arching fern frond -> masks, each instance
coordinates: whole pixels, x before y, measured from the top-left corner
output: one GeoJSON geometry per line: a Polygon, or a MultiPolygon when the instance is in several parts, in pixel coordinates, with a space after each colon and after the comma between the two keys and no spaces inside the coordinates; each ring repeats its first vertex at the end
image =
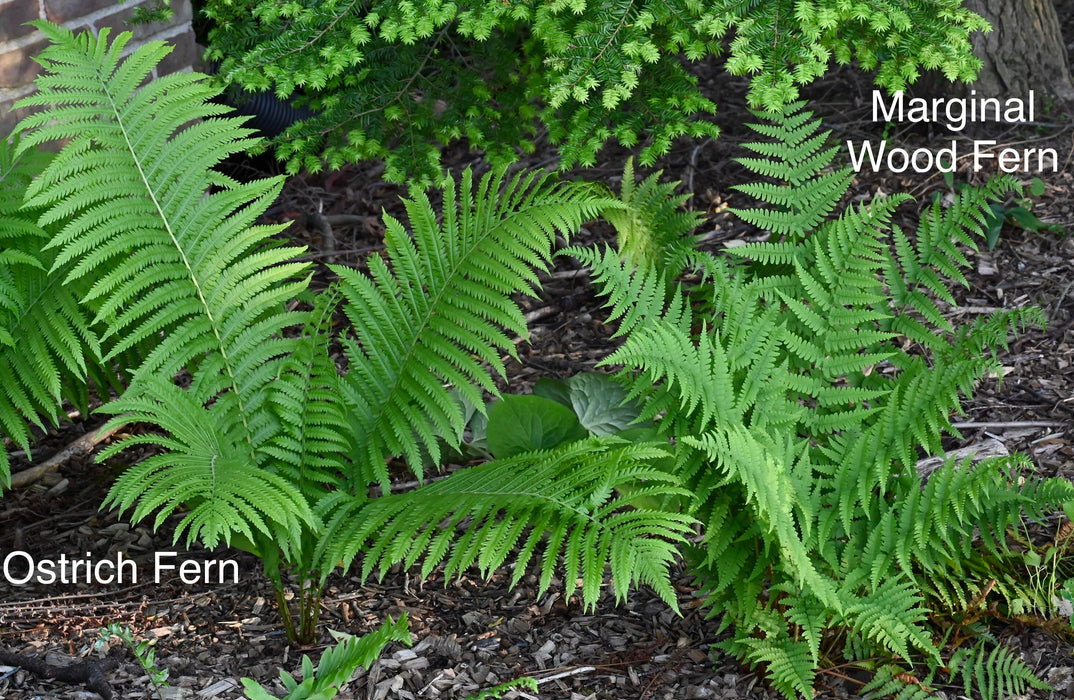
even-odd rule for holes
{"type": "Polygon", "coordinates": [[[103,505],[132,510],[131,517],[135,523],[156,512],[155,528],[182,506],[189,510],[174,530],[176,542],[185,532],[187,546],[197,540],[211,548],[220,543],[229,544],[236,533],[253,542],[261,536],[274,539],[285,552],[300,541],[302,527],[315,527],[317,523],[304,495],[293,482],[262,468],[249,459],[241,417],[229,402],[218,402],[208,409],[190,393],[161,378],[144,380],[139,394],[124,396],[103,408],[110,413],[119,414],[111,423],[142,422],[158,426],[164,434],[144,434],[130,437],[101,451],[100,460],[136,445],[151,445],[165,451],[128,467],[118,478],[103,505]]]}
{"type": "Polygon", "coordinates": [[[580,576],[585,606],[596,603],[606,567],[610,565],[617,598],[622,598],[633,584],[649,584],[669,605],[675,607],[675,595],[668,580],[668,567],[693,526],[691,517],[632,505],[658,495],[690,496],[665,472],[650,464],[668,456],[661,446],[631,444],[614,438],[595,438],[543,453],[529,453],[464,469],[445,479],[405,493],[367,500],[340,493],[329,497],[320,509],[328,530],[317,555],[325,564],[325,575],[337,561],[347,564],[361,553],[363,579],[376,570],[382,574],[397,561],[409,566],[421,559],[423,577],[441,563],[448,579],[475,565],[485,577],[513,556],[516,562],[511,584],[517,583],[534,557],[539,555],[539,594],[545,591],[562,556],[568,598],[580,576]],[[616,486],[632,484],[630,496],[616,495],[616,486]],[[454,531],[465,520],[467,530],[460,536],[454,531]]]}
{"type": "Polygon", "coordinates": [[[538,271],[547,270],[556,234],[568,236],[603,206],[616,206],[587,186],[558,183],[546,175],[519,175],[505,183],[501,176],[485,175],[478,184],[468,169],[458,185],[450,179],[445,187],[443,224],[439,224],[431,203],[423,193],[405,202],[412,230],[386,215],[386,253],[369,259],[369,276],[340,266],[332,268],[340,277],[346,315],[353,335],[344,339],[349,365],[341,384],[354,414],[352,427],[360,477],[355,479],[358,489],[373,481],[388,487],[387,455],[402,455],[420,477],[422,450],[439,460],[438,435],[459,442],[464,426],[462,409],[444,384],[452,386],[475,406],[483,406],[482,390],[496,394],[492,373],[505,374],[503,357],[516,355],[509,333],[526,335],[526,323],[511,294],[533,292],[538,271]]]}
{"type": "Polygon", "coordinates": [[[981,697],[985,700],[999,700],[1023,695],[1029,687],[1040,690],[1052,690],[1051,686],[1041,681],[1016,653],[1004,645],[995,644],[989,652],[987,640],[983,640],[972,647],[962,648],[955,652],[948,664],[952,681],[961,680],[967,696],[981,697]]]}
{"type": "MultiPolygon", "coordinates": [[[[182,368],[196,370],[192,393],[203,404],[224,391],[232,392],[241,412],[276,373],[274,364],[291,347],[280,331],[303,320],[301,315],[286,312],[282,304],[305,286],[304,265],[289,261],[300,249],[270,246],[269,239],[282,228],[251,225],[273,200],[281,184],[278,178],[238,184],[213,169],[222,159],[255,143],[237,118],[220,118],[229,109],[209,101],[216,93],[199,74],[177,73],[147,82],[150,72],[170,49],[160,42],[150,42],[121,59],[131,34],[123,33],[110,43],[105,29],[99,39],[86,32],[77,35],[43,21],[35,24],[53,42],[38,58],[46,71],[36,80],[40,91],[19,104],[51,108],[26,118],[19,127],[28,131],[19,149],[54,140],[70,140],[26,193],[31,205],[45,208],[40,224],[64,223],[51,245],[60,249],[54,267],[72,265],[67,281],[97,276],[84,300],[98,306],[97,318],[106,325],[109,358],[148,338],[162,339],[133,375],[135,386],[152,375],[170,377],[182,368]]],[[[256,426],[244,425],[244,441],[252,447],[256,442],[256,426]]]]}

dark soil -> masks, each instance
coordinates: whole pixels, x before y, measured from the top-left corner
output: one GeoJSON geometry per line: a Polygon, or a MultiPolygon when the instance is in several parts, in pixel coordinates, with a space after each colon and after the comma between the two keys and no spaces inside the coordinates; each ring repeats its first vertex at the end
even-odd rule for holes
{"type": "MultiPolygon", "coordinates": [[[[521,675],[537,678],[540,698],[774,698],[757,675],[714,650],[719,620],[709,620],[687,577],[677,577],[681,619],[645,589],[618,606],[608,590],[595,610],[584,611],[577,598],[562,599],[560,581],[538,600],[532,578],[508,591],[506,578],[419,581],[413,571],[393,571],[381,581],[361,583],[353,577],[333,576],[322,605],[320,645],[308,648],[289,647],[282,634],[271,591],[254,557],[235,551],[209,552],[172,545],[168,523],[155,534],[146,524],[130,527],[113,513],[98,511],[113,474],[87,457],[69,460],[58,472],[0,499],[0,551],[24,550],[39,558],[72,557],[114,558],[119,551],[139,562],[139,582],[121,586],[0,586],[0,649],[39,657],[56,666],[103,658],[92,649],[99,627],[116,622],[129,627],[137,639],[154,640],[158,665],[171,673],[160,698],[241,698],[238,677],[251,677],[269,684],[280,667],[297,673],[303,652],[316,657],[334,631],[361,634],[404,612],[409,616],[415,647],[393,646],[370,670],[358,672],[341,698],[459,698],[521,675]],[[154,553],[178,549],[179,559],[236,561],[240,572],[238,584],[188,585],[171,573],[157,583],[152,580],[154,553]]],[[[952,448],[992,439],[1030,456],[1041,475],[1074,478],[1074,236],[1074,182],[1070,164],[1074,131],[1059,114],[1054,125],[987,133],[1000,144],[1033,142],[1057,148],[1062,172],[1043,176],[1048,189],[1033,202],[1033,214],[1059,230],[1036,231],[1005,226],[995,249],[975,255],[969,288],[960,292],[960,319],[1006,307],[1035,305],[1045,310],[1049,326],[1022,334],[1002,357],[1004,380],[986,379],[965,407],[963,437],[952,448]]],[[[310,246],[310,259],[356,265],[382,245],[381,210],[399,212],[402,188],[382,182],[376,166],[350,166],[337,173],[292,177],[269,219],[294,222],[286,234],[310,246]]],[[[612,349],[611,332],[586,276],[572,274],[573,261],[562,259],[538,298],[524,301],[532,320],[530,342],[519,344],[519,362],[510,366],[511,390],[520,391],[540,375],[562,377],[591,368],[612,349]]],[[[749,116],[739,102],[745,85],[714,70],[703,70],[702,79],[719,98],[722,137],[715,141],[681,143],[659,164],[668,179],[681,179],[691,207],[705,213],[704,245],[716,251],[756,234],[726,210],[747,202],[730,188],[746,176],[734,161],[749,116]]],[[[1056,695],[1037,691],[1034,698],[1074,696],[1073,645],[1069,619],[996,621],[995,632],[1056,688],[1056,695]]],[[[868,82],[846,70],[811,88],[809,96],[838,141],[877,137],[883,126],[870,121],[868,82]]],[[[920,206],[948,192],[942,177],[907,176],[863,173],[854,184],[851,199],[901,191],[913,193],[920,206]]],[[[96,698],[81,686],[43,680],[22,670],[0,668],[0,698],[96,698]]],[[[104,661],[104,674],[118,698],[154,697],[147,677],[129,654],[120,654],[118,663],[104,661]]],[[[854,695],[862,682],[853,671],[833,669],[819,673],[816,686],[823,698],[854,695]]],[[[79,420],[42,438],[33,453],[39,461],[101,423],[79,420]]],[[[579,175],[617,187],[626,154],[609,148],[604,163],[579,175]]],[[[888,135],[891,143],[930,144],[928,130],[905,130],[888,135]]],[[[276,166],[263,161],[233,164],[239,174],[262,175],[276,166]]],[[[476,158],[454,151],[446,157],[456,172],[476,158]]],[[[606,237],[609,232],[596,225],[580,234],[582,244],[606,237]]],[[[1064,12],[1069,36],[1074,42],[1074,12],[1064,12]]],[[[548,154],[522,165],[551,166],[548,154]]],[[[913,206],[900,214],[916,221],[913,206]]]]}

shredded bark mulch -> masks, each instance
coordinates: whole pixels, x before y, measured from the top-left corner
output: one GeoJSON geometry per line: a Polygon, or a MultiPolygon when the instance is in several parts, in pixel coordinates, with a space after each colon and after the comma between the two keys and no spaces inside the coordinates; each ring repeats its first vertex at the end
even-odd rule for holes
{"type": "MultiPolygon", "coordinates": [[[[298,673],[302,653],[317,658],[333,631],[362,634],[406,612],[416,645],[392,645],[373,667],[359,672],[345,688],[342,698],[460,698],[522,675],[538,679],[539,692],[520,691],[506,697],[582,699],[776,698],[757,674],[718,652],[718,626],[684,574],[676,576],[681,618],[645,589],[616,605],[608,586],[595,610],[584,610],[576,596],[564,601],[562,581],[538,600],[532,576],[510,591],[504,571],[485,581],[472,578],[418,580],[413,571],[394,570],[382,580],[362,583],[353,577],[334,575],[322,603],[319,646],[289,647],[282,633],[271,590],[254,557],[240,552],[186,551],[172,544],[168,525],[156,533],[97,510],[113,476],[107,468],[93,465],[91,456],[75,456],[33,485],[0,498],[0,551],[24,550],[39,558],[127,556],[137,562],[139,581],[104,587],[87,584],[0,586],[0,698],[68,700],[103,697],[220,700],[242,697],[241,676],[272,686],[280,668],[298,673]],[[186,584],[171,570],[157,583],[152,578],[155,554],[178,550],[177,560],[233,560],[240,573],[238,583],[186,584]],[[129,652],[94,650],[99,628],[115,622],[128,626],[137,639],[153,641],[158,666],[169,671],[168,686],[156,689],[129,652]],[[86,676],[65,682],[49,671],[77,668],[86,676]]],[[[1001,143],[1037,139],[1063,154],[1062,173],[1043,175],[1047,191],[1033,202],[1033,214],[1059,230],[1033,231],[1006,226],[995,249],[974,255],[970,288],[960,291],[960,321],[995,309],[1033,304],[1044,310],[1049,325],[1022,334],[1002,357],[1004,376],[983,381],[960,421],[964,440],[951,442],[951,449],[991,440],[1028,455],[1042,475],[1074,478],[1074,236],[1073,128],[1059,123],[1030,136],[1016,131],[988,135],[1001,143]]],[[[382,245],[381,210],[398,212],[401,188],[380,181],[378,168],[351,166],[337,173],[292,178],[268,218],[294,221],[287,234],[310,246],[310,259],[356,265],[382,245]]],[[[612,349],[611,330],[587,279],[570,260],[561,259],[538,299],[524,300],[533,330],[510,368],[511,391],[522,391],[539,376],[564,376],[590,369],[612,349]]],[[[659,164],[668,179],[682,179],[691,207],[706,213],[704,245],[716,251],[755,234],[725,210],[748,203],[729,188],[746,174],[733,160],[748,115],[732,96],[744,94],[743,86],[711,69],[700,76],[721,98],[718,119],[725,133],[719,140],[680,144],[659,164]]],[[[1056,688],[1054,693],[1036,692],[1029,697],[1074,697],[1074,644],[1068,618],[1032,624],[1026,620],[998,621],[995,632],[1056,688]]],[[[813,87],[814,106],[842,140],[875,137],[882,126],[869,121],[868,83],[844,73],[813,87]]],[[[948,191],[942,178],[883,174],[863,173],[854,184],[850,199],[866,199],[878,192],[911,191],[922,206],[948,191]]],[[[851,669],[834,668],[817,676],[820,697],[853,697],[866,679],[851,669]]],[[[77,418],[70,426],[42,437],[34,452],[37,460],[59,450],[102,422],[77,418]]],[[[604,164],[583,174],[617,188],[625,155],[608,148],[604,164]]],[[[261,175],[275,166],[264,161],[233,164],[238,174],[261,175]]],[[[890,136],[908,145],[929,143],[928,132],[910,130],[890,136]]],[[[609,236],[596,224],[579,236],[582,244],[609,236]]],[[[473,156],[455,150],[447,158],[458,172],[473,156]]],[[[900,212],[908,227],[918,214],[912,207],[900,212]]],[[[961,697],[957,688],[938,690],[938,697],[961,697]]],[[[524,165],[550,166],[547,154],[524,165]]]]}

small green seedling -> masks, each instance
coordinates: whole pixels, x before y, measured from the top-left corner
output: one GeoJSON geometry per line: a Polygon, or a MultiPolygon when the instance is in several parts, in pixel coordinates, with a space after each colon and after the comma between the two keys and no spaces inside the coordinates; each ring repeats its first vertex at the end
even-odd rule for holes
{"type": "Polygon", "coordinates": [[[466,700],[498,700],[504,697],[504,694],[513,690],[529,690],[534,692],[538,692],[538,685],[536,680],[531,677],[523,677],[511,680],[467,697],[466,700]]]}
{"type": "Polygon", "coordinates": [[[98,637],[94,644],[96,650],[105,649],[113,636],[120,639],[131,651],[150,680],[158,697],[164,699],[160,689],[168,686],[167,681],[168,673],[167,669],[158,669],[155,663],[155,650],[151,641],[146,640],[136,641],[129,627],[114,622],[98,631],[98,637]]]}
{"type": "MultiPolygon", "coordinates": [[[[1031,211],[1032,203],[1029,197],[1021,197],[1009,206],[999,203],[990,204],[990,214],[986,214],[985,230],[987,246],[990,251],[994,249],[998,242],[1000,232],[1005,223],[1009,222],[1021,228],[1035,233],[1041,231],[1058,232],[1062,230],[1060,226],[1046,224],[1031,211]]],[[[1034,177],[1029,187],[1029,195],[1033,197],[1040,197],[1045,192],[1045,184],[1041,179],[1034,177]]]]}

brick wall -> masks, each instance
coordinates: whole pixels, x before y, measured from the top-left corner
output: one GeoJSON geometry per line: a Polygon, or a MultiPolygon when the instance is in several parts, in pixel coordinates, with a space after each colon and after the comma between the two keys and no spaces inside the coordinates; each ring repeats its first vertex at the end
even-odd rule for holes
{"type": "Polygon", "coordinates": [[[174,15],[171,21],[131,26],[126,23],[138,6],[152,7],[155,0],[0,0],[0,138],[4,138],[24,115],[11,110],[11,104],[35,90],[32,82],[40,66],[32,60],[47,43],[43,35],[25,22],[41,18],[63,25],[77,32],[87,29],[96,31],[103,27],[113,27],[112,36],[128,29],[135,37],[127,46],[127,52],[150,40],[165,40],[174,47],[172,52],[156,69],[161,74],[190,69],[199,58],[191,25],[191,0],[169,0],[174,15]]]}

